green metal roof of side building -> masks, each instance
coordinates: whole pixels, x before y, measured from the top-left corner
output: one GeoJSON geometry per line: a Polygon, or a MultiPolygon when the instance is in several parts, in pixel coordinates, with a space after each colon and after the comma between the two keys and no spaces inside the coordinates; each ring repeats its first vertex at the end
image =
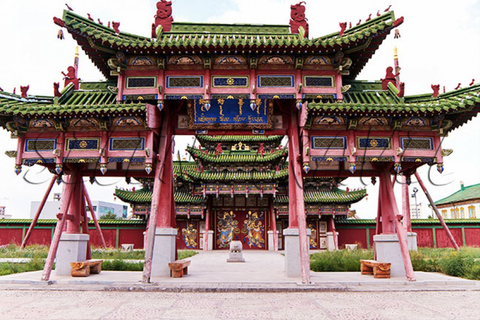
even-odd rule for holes
{"type": "Polygon", "coordinates": [[[461,189],[458,191],[454,193],[449,196],[435,202],[435,205],[454,204],[461,202],[470,200],[474,200],[476,199],[480,201],[480,183],[473,185],[469,186],[465,186],[461,185],[461,189]]]}

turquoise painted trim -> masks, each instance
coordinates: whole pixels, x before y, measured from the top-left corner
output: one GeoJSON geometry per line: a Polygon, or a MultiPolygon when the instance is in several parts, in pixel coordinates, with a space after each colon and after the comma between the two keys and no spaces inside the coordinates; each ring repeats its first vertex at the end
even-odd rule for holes
{"type": "Polygon", "coordinates": [[[116,247],[118,250],[119,246],[119,230],[121,229],[117,227],[116,230],[116,247]]]}
{"type": "Polygon", "coordinates": [[[466,247],[466,240],[465,233],[465,229],[466,228],[462,227],[462,233],[463,247],[466,247]]]}
{"type": "Polygon", "coordinates": [[[435,229],[437,228],[432,228],[433,235],[434,247],[435,248],[437,248],[436,233],[435,229]]]}
{"type": "Polygon", "coordinates": [[[25,238],[26,230],[25,226],[23,226],[22,231],[22,242],[23,242],[25,238]]]}

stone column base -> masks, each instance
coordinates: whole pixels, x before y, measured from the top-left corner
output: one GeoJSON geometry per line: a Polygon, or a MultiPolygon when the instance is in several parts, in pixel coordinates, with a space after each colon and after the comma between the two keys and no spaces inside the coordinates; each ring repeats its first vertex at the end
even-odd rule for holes
{"type": "Polygon", "coordinates": [[[208,251],[212,251],[213,250],[214,236],[214,231],[212,230],[208,230],[208,251]]]}
{"type": "Polygon", "coordinates": [[[59,243],[57,253],[56,255],[55,270],[56,275],[71,275],[71,267],[70,263],[73,262],[82,261],[86,260],[87,243],[89,240],[89,235],[85,234],[70,234],[62,233],[59,243]]]}
{"type": "Polygon", "coordinates": [[[408,250],[411,251],[418,251],[417,242],[417,234],[413,232],[408,232],[407,235],[408,250]]]}
{"type": "Polygon", "coordinates": [[[152,262],[151,276],[156,277],[161,276],[166,277],[170,277],[170,270],[168,266],[168,263],[175,261],[176,241],[177,229],[173,228],[156,228],[155,234],[154,247],[152,262]]]}
{"type": "Polygon", "coordinates": [[[376,256],[377,261],[391,263],[391,277],[405,277],[406,275],[405,268],[401,253],[400,246],[397,234],[382,234],[378,235],[374,235],[373,239],[375,244],[376,256]]]}
{"type": "MultiPolygon", "coordinates": [[[[271,251],[275,251],[274,241],[275,241],[274,235],[274,231],[273,230],[269,230],[268,232],[267,230],[268,238],[268,250],[271,251]]],[[[277,240],[278,238],[278,230],[276,231],[277,235],[277,240]]]]}
{"type": "MultiPolygon", "coordinates": [[[[285,247],[285,272],[287,277],[301,277],[301,267],[300,250],[299,229],[288,228],[283,230],[284,239],[285,247]]],[[[311,234],[311,230],[307,228],[307,236],[309,237],[311,234]]]]}
{"type": "MultiPolygon", "coordinates": [[[[335,251],[338,249],[336,249],[334,240],[333,236],[333,232],[328,232],[326,233],[327,237],[327,251],[335,251]]],[[[336,232],[336,238],[338,244],[338,232],[336,232]]]]}

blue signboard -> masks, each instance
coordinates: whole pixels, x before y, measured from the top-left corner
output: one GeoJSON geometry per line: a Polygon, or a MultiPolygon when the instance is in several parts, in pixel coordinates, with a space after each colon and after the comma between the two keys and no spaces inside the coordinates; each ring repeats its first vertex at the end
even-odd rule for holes
{"type": "Polygon", "coordinates": [[[271,111],[267,99],[257,99],[253,100],[241,99],[213,99],[210,101],[202,99],[196,99],[192,101],[191,114],[191,127],[196,129],[201,128],[229,128],[240,127],[257,128],[261,127],[265,128],[271,126],[270,115],[271,111]]]}

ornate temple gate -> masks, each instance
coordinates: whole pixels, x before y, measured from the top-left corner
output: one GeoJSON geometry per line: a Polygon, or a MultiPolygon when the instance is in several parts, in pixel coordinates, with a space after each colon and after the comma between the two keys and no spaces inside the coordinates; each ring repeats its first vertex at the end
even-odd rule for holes
{"type": "MultiPolygon", "coordinates": [[[[367,176],[379,179],[380,190],[376,235],[397,240],[408,279],[414,280],[406,239],[409,226],[402,224],[403,215],[398,212],[391,176],[404,175],[408,183],[413,174],[421,182],[415,169],[425,164],[436,165],[439,171],[443,170],[442,136],[466,122],[480,111],[479,84],[440,95],[437,88],[432,96],[404,97],[403,84],[399,82],[398,59],[394,63],[397,75],[390,66],[384,80],[375,82],[357,81],[357,76],[388,34],[403,22],[403,17],[396,19],[393,12],[387,12],[361,24],[321,38],[308,39],[308,24],[305,19],[303,1],[291,7],[293,20],[287,25],[263,26],[172,23],[171,2],[161,0],[152,30],[152,37],[141,37],[119,32],[119,23],[113,22],[113,29],[66,10],[62,19],[54,18],[55,23],[69,32],[106,78],[105,82],[79,84],[77,58],[65,78],[65,88],[60,92],[56,84],[55,97],[27,96],[28,87],[22,87],[22,96],[0,92],[0,124],[18,138],[17,151],[8,152],[15,160],[15,171],[19,174],[23,165],[41,164],[65,182],[59,218],[42,279],[48,280],[64,227],[68,237],[85,257],[82,241],[89,238],[79,227],[86,221],[84,176],[93,181],[99,175],[152,180],[151,207],[146,236],[145,264],[142,281],[148,283],[152,276],[169,276],[168,263],[176,259],[178,227],[186,248],[208,240],[199,238],[200,224],[180,219],[177,226],[174,192],[173,135],[201,135],[288,136],[288,167],[277,170],[256,169],[254,181],[271,181],[277,173],[288,177],[286,192],[288,199],[288,227],[282,229],[287,276],[301,277],[304,284],[310,283],[308,249],[316,244],[308,242],[306,204],[304,178],[329,177],[367,176]]],[[[261,247],[267,225],[276,231],[276,221],[271,206],[265,211],[252,208],[221,210],[212,215],[209,203],[205,215],[205,231],[216,230],[215,239],[222,246],[237,234],[247,246],[261,247]]],[[[219,180],[229,172],[220,168],[207,174],[201,169],[175,175],[191,174],[203,181],[219,180]]],[[[276,195],[276,187],[254,188],[246,185],[241,193],[245,196],[251,193],[276,195]]],[[[335,235],[334,214],[327,216],[329,228],[335,235]]],[[[317,229],[314,241],[320,242],[319,225],[317,229]]],[[[250,176],[242,174],[242,181],[253,180],[250,176]]],[[[221,143],[213,152],[222,153],[221,143]]],[[[232,184],[232,195],[239,193],[232,184]]],[[[69,259],[59,259],[67,266],[69,259]]]]}

